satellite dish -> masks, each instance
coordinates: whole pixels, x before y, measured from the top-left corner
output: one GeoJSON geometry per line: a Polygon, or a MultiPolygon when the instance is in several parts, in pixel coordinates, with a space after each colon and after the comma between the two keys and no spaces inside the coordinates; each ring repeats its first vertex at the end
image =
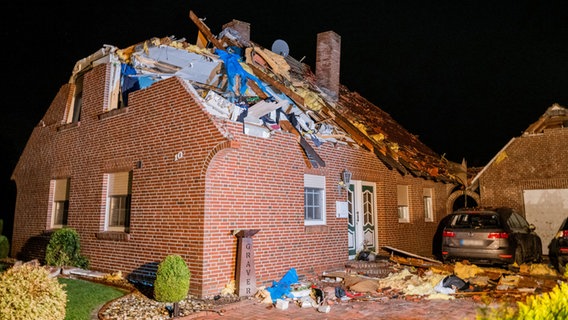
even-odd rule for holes
{"type": "Polygon", "coordinates": [[[271,50],[271,51],[280,55],[284,56],[284,57],[288,56],[289,52],[289,47],[287,43],[284,40],[278,39],[277,40],[276,39],[272,45],[271,50]]]}

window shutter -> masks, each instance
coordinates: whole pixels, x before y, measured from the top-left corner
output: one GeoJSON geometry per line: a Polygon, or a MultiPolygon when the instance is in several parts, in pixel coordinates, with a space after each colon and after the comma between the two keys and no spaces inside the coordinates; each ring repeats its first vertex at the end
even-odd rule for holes
{"type": "Polygon", "coordinates": [[[55,181],[55,186],[54,201],[63,201],[67,200],[68,179],[58,179],[56,180],[55,181]]]}
{"type": "Polygon", "coordinates": [[[397,188],[397,204],[400,206],[408,206],[409,201],[408,200],[408,186],[402,185],[398,185],[397,188]]]}
{"type": "Polygon", "coordinates": [[[121,172],[119,173],[110,174],[109,179],[109,195],[129,195],[129,172],[121,172]]]}
{"type": "Polygon", "coordinates": [[[305,174],[304,177],[304,187],[319,188],[325,188],[325,176],[322,176],[305,174]]]}

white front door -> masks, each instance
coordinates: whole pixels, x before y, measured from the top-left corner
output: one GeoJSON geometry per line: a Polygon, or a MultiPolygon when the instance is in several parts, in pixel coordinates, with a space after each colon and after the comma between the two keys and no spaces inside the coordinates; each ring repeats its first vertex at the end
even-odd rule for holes
{"type": "Polygon", "coordinates": [[[363,250],[368,250],[377,252],[378,240],[377,234],[376,199],[376,188],[375,183],[356,180],[351,182],[348,192],[348,239],[349,259],[355,259],[357,253],[363,250]]]}

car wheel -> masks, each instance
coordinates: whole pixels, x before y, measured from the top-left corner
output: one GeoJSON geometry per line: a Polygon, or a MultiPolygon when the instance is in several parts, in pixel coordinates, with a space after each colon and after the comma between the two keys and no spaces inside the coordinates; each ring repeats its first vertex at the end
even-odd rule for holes
{"type": "Polygon", "coordinates": [[[519,244],[516,248],[515,253],[514,260],[516,264],[520,266],[524,261],[523,252],[522,248],[519,244]]]}

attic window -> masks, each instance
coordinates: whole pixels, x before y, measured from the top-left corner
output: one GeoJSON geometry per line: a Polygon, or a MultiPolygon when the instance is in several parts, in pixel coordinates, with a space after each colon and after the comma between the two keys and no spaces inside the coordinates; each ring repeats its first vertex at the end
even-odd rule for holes
{"type": "Polygon", "coordinates": [[[66,123],[76,123],[80,121],[80,117],[82,105],[83,97],[83,86],[84,74],[79,74],[76,78],[74,83],[75,87],[72,103],[71,103],[67,113],[66,123]]]}

